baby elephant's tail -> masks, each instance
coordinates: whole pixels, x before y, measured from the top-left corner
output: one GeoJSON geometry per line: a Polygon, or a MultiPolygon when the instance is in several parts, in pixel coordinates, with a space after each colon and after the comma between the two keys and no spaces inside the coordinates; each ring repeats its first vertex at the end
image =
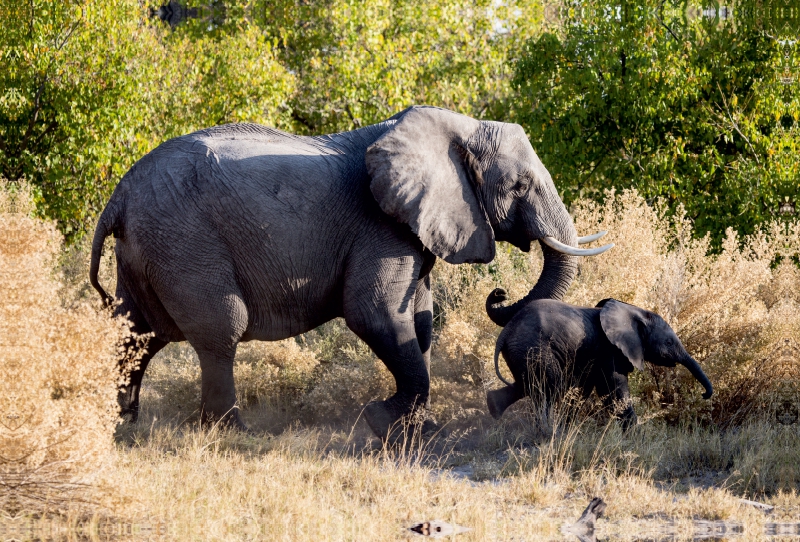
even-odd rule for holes
{"type": "Polygon", "coordinates": [[[509,386],[513,386],[514,384],[506,380],[502,375],[499,369],[499,357],[503,346],[504,346],[506,334],[508,333],[509,327],[505,327],[502,331],[498,337],[496,344],[494,356],[494,364],[497,376],[502,382],[509,386]]]}

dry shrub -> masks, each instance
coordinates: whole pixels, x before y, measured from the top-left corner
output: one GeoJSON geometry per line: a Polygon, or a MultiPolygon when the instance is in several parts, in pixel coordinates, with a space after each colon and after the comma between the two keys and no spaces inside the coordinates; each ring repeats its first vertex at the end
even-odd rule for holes
{"type": "Polygon", "coordinates": [[[14,513],[44,511],[53,507],[72,507],[92,499],[90,488],[114,458],[113,432],[118,419],[116,392],[120,377],[116,363],[122,341],[127,332],[127,326],[83,303],[65,309],[60,302],[60,276],[53,271],[61,248],[61,237],[53,224],[30,216],[33,209],[29,186],[4,184],[0,189],[0,366],[5,387],[0,397],[0,509],[14,513]]]}
{"type": "Polygon", "coordinates": [[[336,319],[315,330],[292,339],[276,342],[260,342],[244,343],[239,346],[234,374],[240,403],[245,406],[261,402],[280,403],[290,407],[308,422],[336,422],[354,418],[367,401],[381,399],[393,393],[393,378],[373,352],[348,329],[342,319],[336,319]]]}
{"type": "Polygon", "coordinates": [[[193,348],[187,342],[169,344],[152,360],[146,371],[143,383],[141,403],[143,410],[155,418],[178,417],[186,420],[195,419],[199,420],[199,410],[201,394],[199,359],[193,348]]]}
{"type": "Polygon", "coordinates": [[[253,342],[240,344],[237,351],[235,371],[238,399],[241,406],[245,407],[255,403],[271,394],[279,394],[284,397],[296,400],[310,385],[313,373],[318,364],[315,352],[301,346],[293,339],[275,342],[253,342]]]}
{"type": "MultiPolygon", "coordinates": [[[[273,342],[257,341],[242,343],[238,346],[234,372],[239,407],[246,408],[261,404],[289,408],[304,420],[310,422],[324,421],[335,422],[354,418],[366,402],[392,394],[393,378],[366,344],[361,341],[346,327],[340,318],[296,338],[273,342]]],[[[200,373],[197,355],[188,343],[169,344],[154,359],[147,371],[144,383],[143,408],[156,411],[156,416],[179,415],[190,421],[197,417],[200,400],[200,373]]]]}
{"type": "Polygon", "coordinates": [[[594,306],[599,300],[610,297],[646,308],[650,308],[653,291],[665,269],[665,257],[670,246],[669,222],[660,217],[658,210],[650,206],[634,191],[626,191],[618,195],[614,191],[608,193],[605,202],[601,205],[589,200],[578,200],[573,210],[575,225],[578,232],[609,231],[608,235],[593,244],[615,243],[615,247],[601,255],[582,259],[578,275],[564,301],[587,306],[594,306]]]}
{"type": "Polygon", "coordinates": [[[522,297],[532,288],[542,269],[543,261],[541,252],[535,244],[530,253],[525,254],[506,243],[498,243],[496,259],[489,265],[480,264],[455,266],[439,261],[432,272],[432,284],[438,327],[434,340],[432,374],[448,380],[467,382],[477,387],[492,385],[497,381],[492,362],[496,339],[500,329],[487,316],[485,310],[486,296],[495,288],[501,286],[506,289],[513,300],[522,297]]]}
{"type": "Polygon", "coordinates": [[[700,362],[715,387],[715,395],[710,403],[702,400],[688,371],[650,367],[650,377],[638,378],[638,391],[650,406],[662,408],[660,414],[673,421],[698,417],[728,424],[755,410],[768,408],[776,391],[775,371],[780,364],[774,356],[785,340],[794,335],[785,328],[798,327],[800,315],[796,302],[785,295],[797,286],[798,270],[787,258],[797,250],[797,236],[778,223],[768,224],[754,235],[741,238],[730,228],[718,252],[712,251],[708,236],[696,239],[690,221],[680,209],[671,217],[658,205],[651,207],[633,190],[620,193],[608,192],[604,204],[580,201],[574,211],[578,231],[610,230],[605,241],[616,243],[615,249],[596,257],[584,259],[577,279],[566,297],[568,302],[591,306],[602,298],[612,297],[658,312],[673,327],[690,353],[700,362]],[[774,272],[770,266],[782,255],[783,262],[774,272]]]}

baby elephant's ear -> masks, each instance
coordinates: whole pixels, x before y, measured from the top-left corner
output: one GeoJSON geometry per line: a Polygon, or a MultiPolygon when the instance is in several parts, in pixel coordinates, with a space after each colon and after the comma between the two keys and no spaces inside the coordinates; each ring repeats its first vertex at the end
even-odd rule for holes
{"type": "Polygon", "coordinates": [[[602,328],[610,342],[621,350],[634,367],[643,370],[644,359],[643,354],[644,348],[642,334],[647,322],[647,313],[642,309],[613,299],[606,300],[600,313],[600,319],[602,328]]]}

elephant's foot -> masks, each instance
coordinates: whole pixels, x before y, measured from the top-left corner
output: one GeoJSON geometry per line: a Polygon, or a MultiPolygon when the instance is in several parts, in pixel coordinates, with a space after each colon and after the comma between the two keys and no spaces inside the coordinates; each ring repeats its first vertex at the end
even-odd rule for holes
{"type": "Polygon", "coordinates": [[[138,397],[134,397],[129,389],[124,388],[120,390],[117,398],[117,402],[120,408],[120,417],[124,422],[133,423],[137,422],[139,415],[139,402],[138,397]]]}
{"type": "Polygon", "coordinates": [[[487,393],[487,404],[490,415],[495,419],[499,419],[508,407],[510,406],[523,396],[517,390],[515,386],[507,386],[496,390],[492,390],[487,393]]]}
{"type": "Polygon", "coordinates": [[[201,416],[201,425],[209,427],[220,427],[235,430],[246,433],[252,433],[248,427],[242,420],[237,407],[230,409],[220,416],[204,409],[201,416]]]}
{"type": "Polygon", "coordinates": [[[429,416],[427,409],[420,407],[415,409],[410,413],[404,413],[397,406],[397,402],[391,398],[385,401],[372,401],[364,407],[364,416],[373,433],[384,441],[392,445],[402,442],[408,442],[415,438],[420,437],[424,439],[432,437],[440,431],[440,427],[429,416]]]}
{"type": "Polygon", "coordinates": [[[130,387],[128,386],[124,386],[119,388],[117,396],[117,403],[119,407],[120,418],[121,417],[123,421],[134,423],[137,421],[139,412],[139,402],[135,398],[130,387]]]}
{"type": "Polygon", "coordinates": [[[131,405],[133,406],[123,407],[120,410],[120,416],[123,421],[132,424],[137,422],[139,415],[139,405],[131,405]]]}
{"type": "Polygon", "coordinates": [[[637,425],[638,421],[637,415],[635,413],[632,406],[629,406],[624,412],[619,415],[621,426],[623,433],[628,431],[637,425]]]}

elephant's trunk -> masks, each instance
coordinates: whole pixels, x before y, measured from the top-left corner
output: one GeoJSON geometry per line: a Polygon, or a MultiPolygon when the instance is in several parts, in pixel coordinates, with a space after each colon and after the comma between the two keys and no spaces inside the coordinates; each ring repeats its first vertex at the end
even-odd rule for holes
{"type": "MultiPolygon", "coordinates": [[[[490,293],[486,301],[486,310],[489,317],[494,323],[500,326],[505,326],[521,308],[531,301],[537,299],[555,299],[560,300],[564,296],[576,273],[577,269],[578,257],[564,254],[552,249],[540,242],[544,257],[544,264],[542,272],[536,284],[525,297],[510,305],[504,307],[503,302],[507,300],[505,290],[497,289],[490,293]]],[[[567,239],[561,241],[571,246],[577,246],[577,237],[573,229],[567,239]]]]}
{"type": "Polygon", "coordinates": [[[686,367],[700,384],[705,388],[705,392],[703,395],[703,399],[709,399],[713,393],[713,387],[710,381],[699,365],[697,361],[690,356],[687,355],[685,359],[679,363],[686,367]]]}

